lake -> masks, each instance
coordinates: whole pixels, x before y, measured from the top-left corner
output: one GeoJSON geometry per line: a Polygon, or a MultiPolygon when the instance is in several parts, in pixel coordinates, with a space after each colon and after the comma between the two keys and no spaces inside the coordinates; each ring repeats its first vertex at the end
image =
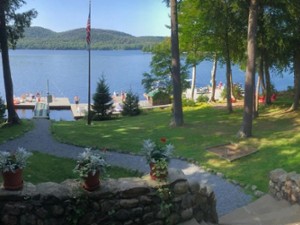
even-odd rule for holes
{"type": "MultiPolygon", "coordinates": [[[[10,62],[15,96],[20,96],[25,93],[30,93],[34,94],[38,92],[45,96],[47,92],[47,81],[49,81],[49,93],[57,97],[68,97],[72,103],[75,95],[79,96],[81,102],[87,102],[88,72],[88,51],[84,50],[10,50],[10,62]]],[[[140,100],[144,100],[143,97],[144,90],[141,84],[142,76],[144,72],[150,72],[150,63],[152,55],[138,50],[122,50],[118,51],[91,51],[91,92],[95,93],[97,82],[101,76],[104,76],[110,89],[111,93],[131,90],[140,96],[140,100]]],[[[197,87],[208,86],[210,79],[210,73],[213,62],[205,61],[200,64],[197,68],[197,87]]],[[[286,74],[283,78],[276,76],[271,77],[277,90],[283,90],[293,85],[293,75],[286,74]]],[[[244,83],[245,72],[240,70],[237,66],[233,66],[232,70],[234,82],[244,83]]],[[[221,81],[225,84],[225,67],[218,66],[217,73],[217,83],[221,81]]],[[[68,112],[66,117],[64,112],[57,112],[57,116],[53,117],[54,112],[50,117],[54,119],[70,119],[68,112]]],[[[3,79],[0,79],[0,96],[5,97],[3,79]]],[[[31,112],[22,112],[20,116],[24,114],[25,117],[31,117],[31,112]]],[[[0,67],[2,75],[2,62],[0,67]]]]}

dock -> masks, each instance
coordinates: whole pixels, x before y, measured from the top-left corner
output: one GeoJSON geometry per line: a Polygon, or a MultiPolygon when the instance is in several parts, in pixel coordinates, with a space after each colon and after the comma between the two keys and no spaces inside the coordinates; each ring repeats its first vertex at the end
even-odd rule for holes
{"type": "MultiPolygon", "coordinates": [[[[74,119],[78,119],[82,118],[85,114],[85,111],[87,111],[87,104],[78,104],[78,105],[70,103],[69,98],[61,97],[56,97],[54,98],[53,98],[51,103],[49,103],[49,110],[71,110],[73,115],[74,119]]],[[[40,103],[47,104],[47,100],[46,97],[42,97],[39,102],[33,101],[26,101],[15,104],[15,109],[29,109],[34,110],[36,105],[36,103],[40,103]]]]}
{"type": "MultiPolygon", "coordinates": [[[[69,98],[63,97],[53,97],[51,102],[49,104],[49,110],[71,110],[73,117],[75,120],[83,118],[88,110],[88,103],[71,104],[69,100],[69,98]]],[[[47,104],[47,98],[45,97],[41,97],[38,102],[34,100],[32,101],[26,101],[15,103],[15,109],[29,109],[34,110],[36,105],[36,103],[41,102],[39,103],[47,104]]],[[[144,109],[163,108],[171,106],[169,105],[151,106],[148,101],[144,100],[140,101],[140,107],[144,109]]],[[[123,103],[121,97],[113,97],[114,103],[116,107],[119,103],[123,103]]],[[[113,112],[114,117],[115,116],[119,116],[120,112],[115,111],[117,112],[113,112]]]]}

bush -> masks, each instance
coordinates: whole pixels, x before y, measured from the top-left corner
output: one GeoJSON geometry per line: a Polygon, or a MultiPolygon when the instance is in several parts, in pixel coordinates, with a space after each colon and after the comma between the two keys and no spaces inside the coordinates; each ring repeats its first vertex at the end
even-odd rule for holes
{"type": "MultiPolygon", "coordinates": [[[[242,87],[238,84],[234,84],[233,87],[233,96],[237,99],[242,99],[243,95],[243,92],[242,87]]],[[[224,99],[226,99],[227,95],[227,89],[225,86],[221,93],[221,97],[224,99]]]]}
{"type": "Polygon", "coordinates": [[[2,98],[1,97],[0,95],[0,122],[3,122],[6,115],[5,116],[6,107],[4,102],[2,98]]]}
{"type": "Polygon", "coordinates": [[[194,101],[192,99],[188,99],[184,98],[182,100],[182,105],[185,107],[194,107],[196,105],[194,101]]]}
{"type": "Polygon", "coordinates": [[[122,115],[125,116],[134,116],[139,115],[141,111],[139,107],[139,99],[138,95],[133,94],[131,90],[126,94],[125,102],[124,100],[123,105],[122,115]]]}
{"type": "Polygon", "coordinates": [[[198,102],[208,102],[209,98],[207,95],[202,95],[202,94],[198,96],[197,101],[198,102]]]}

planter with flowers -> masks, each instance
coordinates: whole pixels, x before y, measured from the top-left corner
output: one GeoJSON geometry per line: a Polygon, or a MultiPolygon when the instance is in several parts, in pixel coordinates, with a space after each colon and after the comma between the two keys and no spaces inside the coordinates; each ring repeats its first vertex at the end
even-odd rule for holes
{"type": "Polygon", "coordinates": [[[161,138],[159,144],[156,143],[149,139],[145,140],[144,139],[142,151],[150,167],[150,173],[151,179],[156,180],[162,180],[166,178],[168,174],[168,163],[174,149],[174,147],[172,144],[168,144],[165,138],[161,138]]]}
{"type": "Polygon", "coordinates": [[[105,169],[107,166],[107,164],[103,156],[100,152],[96,150],[92,150],[91,148],[85,148],[84,152],[81,153],[78,158],[77,163],[77,164],[74,169],[74,172],[78,174],[83,180],[83,188],[89,191],[93,191],[97,189],[100,185],[100,179],[99,181],[100,173],[105,173],[105,169]]]}
{"type": "Polygon", "coordinates": [[[25,148],[19,147],[16,151],[8,152],[6,151],[0,152],[0,169],[2,173],[3,179],[3,185],[4,189],[9,190],[19,190],[23,188],[23,183],[22,172],[24,168],[25,168],[27,163],[27,159],[33,154],[29,152],[24,149],[25,148]]]}

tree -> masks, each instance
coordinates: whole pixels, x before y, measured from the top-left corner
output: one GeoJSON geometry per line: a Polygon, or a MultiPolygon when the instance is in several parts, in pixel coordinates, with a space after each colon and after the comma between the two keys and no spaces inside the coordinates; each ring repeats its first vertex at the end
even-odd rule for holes
{"type": "Polygon", "coordinates": [[[245,91],[244,106],[243,121],[241,130],[239,132],[239,137],[248,137],[252,136],[252,131],[253,109],[253,102],[255,79],[256,49],[256,43],[257,21],[257,0],[251,0],[249,9],[248,30],[248,35],[247,52],[248,56],[246,72],[245,91]]]}
{"type": "Polygon", "coordinates": [[[200,20],[201,16],[198,9],[200,2],[190,1],[183,1],[180,5],[178,18],[180,30],[179,28],[180,51],[185,53],[187,62],[192,65],[192,70],[191,93],[191,99],[194,99],[196,78],[196,67],[200,61],[204,60],[207,56],[203,51],[203,46],[205,45],[205,41],[202,36],[202,30],[198,28],[202,25],[200,20]]]}
{"type": "Polygon", "coordinates": [[[93,94],[93,99],[94,103],[92,107],[94,112],[93,119],[94,120],[107,120],[111,118],[111,116],[113,108],[113,102],[109,89],[108,85],[107,85],[104,77],[102,75],[102,77],[97,83],[96,93],[93,94]]]}
{"type": "Polygon", "coordinates": [[[5,104],[1,96],[0,97],[0,123],[4,120],[6,108],[5,104]]]}
{"type": "Polygon", "coordinates": [[[141,111],[139,107],[139,99],[138,95],[135,94],[130,90],[126,95],[125,101],[123,101],[123,106],[122,115],[127,116],[134,116],[139,115],[141,111]]]}
{"type": "MultiPolygon", "coordinates": [[[[154,46],[152,50],[152,57],[150,65],[151,69],[150,73],[143,73],[142,85],[144,86],[146,93],[148,93],[154,90],[159,89],[168,94],[171,95],[173,89],[171,77],[172,76],[172,72],[170,63],[172,59],[171,56],[171,45],[170,38],[166,38],[160,43],[154,46]]],[[[188,76],[188,64],[180,67],[181,71],[180,74],[181,78],[181,82],[183,86],[183,89],[186,89],[188,86],[188,82],[185,80],[188,76]]]]}
{"type": "Polygon", "coordinates": [[[245,27],[248,25],[245,23],[247,16],[246,11],[246,1],[230,0],[184,0],[180,6],[180,31],[187,32],[181,37],[186,37],[185,40],[199,52],[202,52],[203,57],[213,60],[217,59],[221,64],[225,64],[226,68],[226,89],[227,108],[229,112],[233,111],[231,102],[232,94],[232,75],[231,66],[232,62],[237,62],[244,57],[245,48],[243,44],[246,38],[246,32],[245,27]]]}
{"type": "Polygon", "coordinates": [[[13,88],[13,84],[12,80],[10,67],[8,50],[9,48],[9,44],[14,48],[19,38],[23,37],[24,32],[24,28],[30,26],[31,20],[37,16],[37,12],[34,10],[30,10],[26,12],[22,13],[15,13],[25,2],[24,0],[0,0],[0,42],[2,58],[3,72],[3,76],[5,88],[6,99],[8,115],[8,123],[13,124],[19,124],[20,120],[15,110],[13,100],[13,94],[14,96],[13,88]]]}
{"type": "Polygon", "coordinates": [[[181,84],[180,67],[180,54],[179,49],[178,28],[177,3],[177,0],[170,0],[171,16],[171,45],[172,65],[172,72],[173,94],[173,118],[171,122],[171,125],[178,127],[178,126],[182,126],[184,123],[183,117],[182,100],[182,88],[181,84]]]}

